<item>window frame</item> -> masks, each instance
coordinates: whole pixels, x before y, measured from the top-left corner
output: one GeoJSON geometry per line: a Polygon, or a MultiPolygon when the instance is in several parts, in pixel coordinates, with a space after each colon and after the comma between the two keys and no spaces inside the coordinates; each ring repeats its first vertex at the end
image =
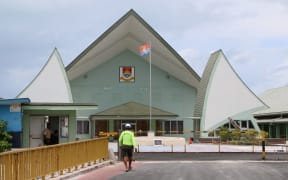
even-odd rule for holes
{"type": "Polygon", "coordinates": [[[90,133],[90,121],[87,119],[80,119],[82,120],[77,120],[76,123],[77,124],[76,131],[77,135],[89,135],[90,133]],[[78,126],[80,125],[81,127],[78,126]]]}
{"type": "Polygon", "coordinates": [[[166,120],[162,123],[164,123],[164,128],[165,134],[184,134],[184,121],[182,120],[166,120]]]}

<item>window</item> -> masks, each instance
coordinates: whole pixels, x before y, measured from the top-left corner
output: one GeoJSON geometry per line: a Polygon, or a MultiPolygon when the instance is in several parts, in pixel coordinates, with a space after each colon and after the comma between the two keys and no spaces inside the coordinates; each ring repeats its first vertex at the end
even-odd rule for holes
{"type": "Polygon", "coordinates": [[[87,120],[80,120],[82,121],[77,121],[77,134],[89,134],[89,121],[87,120]]]}
{"type": "Polygon", "coordinates": [[[61,130],[60,128],[61,132],[61,137],[64,138],[68,138],[68,131],[69,133],[68,129],[69,125],[69,120],[68,116],[60,116],[59,118],[60,122],[61,130]]]}
{"type": "Polygon", "coordinates": [[[248,128],[250,129],[254,129],[254,127],[251,120],[249,120],[248,123],[248,128]]]}
{"type": "Polygon", "coordinates": [[[247,121],[241,121],[241,128],[245,128],[244,129],[248,128],[248,126],[247,121]]]}
{"type": "Polygon", "coordinates": [[[229,123],[227,123],[223,125],[223,128],[225,128],[229,129],[229,123]]]}
{"type": "Polygon", "coordinates": [[[183,134],[183,121],[165,121],[164,125],[165,127],[165,133],[168,134],[183,134]]]}

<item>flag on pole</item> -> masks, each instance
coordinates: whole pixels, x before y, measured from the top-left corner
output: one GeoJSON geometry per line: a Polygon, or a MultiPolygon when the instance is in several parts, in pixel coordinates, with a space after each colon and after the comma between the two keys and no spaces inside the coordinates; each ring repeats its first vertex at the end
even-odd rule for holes
{"type": "Polygon", "coordinates": [[[144,56],[149,54],[151,51],[151,45],[148,43],[145,44],[140,46],[139,48],[139,52],[140,56],[144,56]]]}

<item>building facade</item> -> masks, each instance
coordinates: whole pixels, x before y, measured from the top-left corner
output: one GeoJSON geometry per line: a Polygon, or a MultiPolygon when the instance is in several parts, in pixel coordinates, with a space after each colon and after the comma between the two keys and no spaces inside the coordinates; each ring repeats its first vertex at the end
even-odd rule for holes
{"type": "Polygon", "coordinates": [[[282,86],[284,87],[275,88],[268,90],[258,96],[269,106],[269,108],[253,113],[253,115],[256,119],[258,124],[259,124],[260,129],[266,132],[267,132],[268,137],[273,138],[286,138],[287,140],[288,134],[288,86],[282,86]]]}
{"type": "MultiPolygon", "coordinates": [[[[130,10],[93,42],[65,68],[56,48],[45,65],[36,77],[31,82],[17,97],[18,99],[29,98],[29,103],[21,104],[21,112],[17,113],[18,120],[15,126],[21,135],[19,139],[22,147],[33,147],[43,145],[41,134],[49,122],[54,130],[58,131],[59,135],[58,139],[59,143],[102,136],[111,132],[116,139],[117,134],[127,122],[131,123],[137,136],[145,136],[150,131],[161,136],[181,136],[187,139],[191,137],[207,137],[210,131],[214,131],[224,126],[230,129],[239,128],[244,131],[250,129],[269,131],[270,137],[287,137],[288,132],[287,117],[287,107],[285,103],[281,105],[284,109],[273,111],[271,109],[272,102],[264,101],[253,93],[240,78],[221,50],[212,53],[201,78],[171,46],[147,23],[134,10],[130,10]],[[150,52],[145,56],[139,55],[139,47],[145,44],[150,44],[150,52]],[[280,120],[275,120],[275,116],[281,116],[280,120]]],[[[6,104],[4,108],[0,103],[0,118],[8,119],[4,115],[10,105],[6,104]]],[[[14,126],[12,121],[9,117],[10,126],[14,126]]],[[[282,97],[286,97],[286,93],[282,93],[282,97]]],[[[271,96],[276,102],[276,97],[271,96]]]]}
{"type": "Polygon", "coordinates": [[[87,137],[94,136],[99,136],[100,132],[105,132],[109,131],[117,132],[122,129],[122,125],[127,122],[132,123],[135,131],[145,135],[149,131],[153,131],[158,135],[171,135],[189,137],[192,133],[184,133],[193,130],[194,107],[196,102],[197,90],[200,80],[199,76],[171,46],[149,25],[134,11],[131,10],[121,18],[88,47],[73,61],[66,68],[67,76],[69,80],[73,99],[75,103],[92,102],[98,104],[100,108],[96,111],[77,111],[77,120],[90,125],[91,132],[87,133],[87,137]],[[145,56],[140,56],[138,48],[142,45],[147,43],[151,46],[151,50],[149,54],[145,56]]]}

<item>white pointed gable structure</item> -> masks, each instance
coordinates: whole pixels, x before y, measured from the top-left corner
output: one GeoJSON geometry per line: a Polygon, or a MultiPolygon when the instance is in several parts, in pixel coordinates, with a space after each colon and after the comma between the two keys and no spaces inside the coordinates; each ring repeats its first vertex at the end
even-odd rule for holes
{"type": "Polygon", "coordinates": [[[73,103],[70,86],[63,63],[59,54],[56,47],[53,52],[49,58],[47,62],[39,73],[35,78],[16,98],[28,98],[34,103],[38,102],[53,103],[73,103]]]}
{"type": "MultiPolygon", "coordinates": [[[[198,124],[198,128],[202,131],[210,131],[215,129],[223,125],[228,122],[228,119],[234,119],[242,113],[258,110],[266,106],[245,84],[237,74],[229,63],[221,50],[219,50],[211,54],[210,58],[206,67],[204,71],[203,76],[200,83],[200,87],[198,91],[197,100],[197,105],[195,115],[200,118],[200,124],[198,124]]],[[[253,125],[257,126],[251,115],[253,125]]],[[[259,128],[255,127],[255,128],[259,130],[259,128]]]]}

